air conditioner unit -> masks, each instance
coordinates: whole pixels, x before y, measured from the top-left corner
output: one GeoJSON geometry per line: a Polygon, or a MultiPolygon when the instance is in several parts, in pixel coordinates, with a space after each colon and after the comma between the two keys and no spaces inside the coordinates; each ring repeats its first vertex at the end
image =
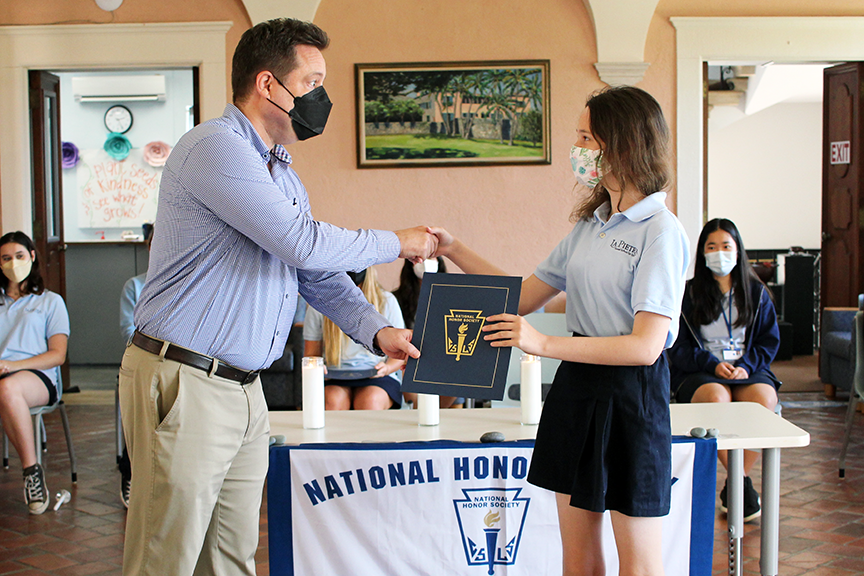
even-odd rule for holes
{"type": "Polygon", "coordinates": [[[165,75],[136,75],[132,76],[108,75],[101,76],[72,77],[71,81],[73,94],[76,101],[83,102],[138,101],[165,101],[165,75]]]}

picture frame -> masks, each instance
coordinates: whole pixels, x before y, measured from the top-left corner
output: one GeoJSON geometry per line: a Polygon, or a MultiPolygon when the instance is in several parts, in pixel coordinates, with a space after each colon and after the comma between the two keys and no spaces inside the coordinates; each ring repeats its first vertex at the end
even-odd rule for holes
{"type": "Polygon", "coordinates": [[[549,60],[355,64],[358,168],[512,165],[550,164],[549,60]]]}

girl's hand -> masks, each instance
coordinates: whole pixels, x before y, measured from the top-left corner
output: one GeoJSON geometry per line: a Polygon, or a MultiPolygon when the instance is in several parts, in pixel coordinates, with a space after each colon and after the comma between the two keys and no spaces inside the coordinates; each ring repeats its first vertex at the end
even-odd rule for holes
{"type": "Polygon", "coordinates": [[[453,245],[456,240],[453,235],[443,228],[439,227],[427,227],[427,232],[436,236],[438,240],[438,246],[436,252],[430,257],[434,258],[434,257],[447,255],[449,248],[453,245]]]}
{"type": "Polygon", "coordinates": [[[731,379],[743,380],[749,378],[748,372],[742,366],[738,366],[734,368],[733,373],[731,379]]]}
{"type": "Polygon", "coordinates": [[[718,378],[727,379],[735,379],[734,377],[735,367],[731,364],[727,362],[721,362],[716,366],[715,370],[715,374],[718,378]]]}
{"type": "Polygon", "coordinates": [[[527,354],[543,355],[547,336],[537,331],[521,316],[509,314],[500,314],[492,316],[487,319],[488,323],[482,328],[483,332],[489,332],[483,339],[491,342],[492,347],[517,347],[527,354]]]}
{"type": "Polygon", "coordinates": [[[371,378],[379,378],[387,376],[404,368],[407,363],[407,361],[402,360],[396,361],[392,360],[382,361],[376,364],[374,368],[378,371],[376,375],[371,378]]]}
{"type": "Polygon", "coordinates": [[[13,364],[13,362],[9,361],[0,361],[0,375],[5,375],[16,370],[13,364]]]}

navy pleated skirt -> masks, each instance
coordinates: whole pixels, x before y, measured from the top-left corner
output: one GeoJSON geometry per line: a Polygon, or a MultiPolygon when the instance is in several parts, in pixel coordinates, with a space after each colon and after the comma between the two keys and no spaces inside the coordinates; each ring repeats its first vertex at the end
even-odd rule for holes
{"type": "Polygon", "coordinates": [[[653,366],[610,366],[562,362],[544,404],[528,478],[530,483],[555,492],[570,495],[570,505],[597,513],[610,509],[633,517],[659,517],[669,514],[671,491],[671,428],[669,410],[669,374],[665,356],[661,354],[653,366]]]}

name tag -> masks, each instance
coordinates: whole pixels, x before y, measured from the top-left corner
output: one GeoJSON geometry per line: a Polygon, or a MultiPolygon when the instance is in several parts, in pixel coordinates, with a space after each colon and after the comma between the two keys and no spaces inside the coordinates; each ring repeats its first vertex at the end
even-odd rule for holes
{"type": "Polygon", "coordinates": [[[740,358],[743,354],[743,350],[736,348],[727,348],[722,351],[723,359],[725,361],[734,361],[740,358]]]}

